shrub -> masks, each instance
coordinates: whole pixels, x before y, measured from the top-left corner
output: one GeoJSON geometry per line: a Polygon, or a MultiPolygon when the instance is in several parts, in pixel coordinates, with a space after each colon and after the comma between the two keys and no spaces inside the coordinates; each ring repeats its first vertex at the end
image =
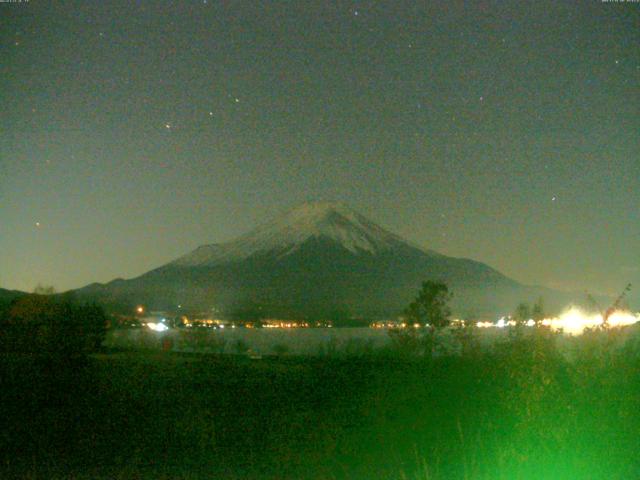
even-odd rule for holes
{"type": "Polygon", "coordinates": [[[289,352],[289,348],[286,344],[278,343],[273,346],[272,350],[275,355],[280,357],[285,355],[289,352]]]}
{"type": "Polygon", "coordinates": [[[38,353],[67,355],[82,355],[95,351],[100,348],[106,332],[107,317],[102,309],[95,305],[85,305],[74,303],[70,298],[34,294],[15,299],[0,318],[0,350],[27,353],[38,353]]]}
{"type": "Polygon", "coordinates": [[[241,339],[237,339],[233,346],[236,353],[236,354],[240,355],[244,355],[248,353],[250,349],[249,345],[243,340],[241,339]]]}

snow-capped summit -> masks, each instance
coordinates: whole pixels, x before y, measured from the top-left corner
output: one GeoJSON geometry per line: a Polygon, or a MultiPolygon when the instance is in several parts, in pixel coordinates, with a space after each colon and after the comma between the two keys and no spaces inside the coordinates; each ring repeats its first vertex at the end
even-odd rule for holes
{"type": "Polygon", "coordinates": [[[405,243],[401,238],[385,230],[343,204],[326,202],[308,202],[230,242],[202,246],[173,262],[173,266],[209,266],[231,261],[243,260],[255,254],[276,251],[283,256],[293,252],[303,243],[312,238],[321,238],[331,240],[354,254],[365,252],[375,254],[405,243]]]}

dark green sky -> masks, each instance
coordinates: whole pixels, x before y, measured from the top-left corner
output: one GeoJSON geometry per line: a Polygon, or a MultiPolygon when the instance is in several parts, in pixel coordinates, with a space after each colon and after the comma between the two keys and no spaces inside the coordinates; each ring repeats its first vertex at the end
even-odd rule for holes
{"type": "Polygon", "coordinates": [[[374,2],[108,1],[48,2],[33,0],[27,3],[0,3],[0,287],[31,290],[38,282],[64,289],[143,273],[201,244],[228,240],[307,199],[340,200],[411,241],[445,254],[475,258],[522,282],[568,289],[616,292],[629,281],[640,282],[640,3],[609,3],[597,1],[509,2],[374,2]]]}

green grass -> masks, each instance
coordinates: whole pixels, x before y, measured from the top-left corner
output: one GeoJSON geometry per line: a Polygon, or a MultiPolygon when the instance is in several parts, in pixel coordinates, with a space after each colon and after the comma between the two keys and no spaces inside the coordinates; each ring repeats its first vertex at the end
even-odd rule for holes
{"type": "Polygon", "coordinates": [[[609,351],[602,334],[582,340],[570,363],[557,353],[550,338],[520,340],[498,346],[494,351],[462,357],[442,357],[428,362],[381,354],[348,358],[300,358],[283,356],[254,361],[240,356],[186,355],[143,352],[102,354],[74,362],[12,355],[1,356],[0,407],[6,426],[0,431],[0,478],[159,479],[448,479],[551,479],[640,479],[639,441],[640,423],[640,354],[637,349],[609,351]]]}

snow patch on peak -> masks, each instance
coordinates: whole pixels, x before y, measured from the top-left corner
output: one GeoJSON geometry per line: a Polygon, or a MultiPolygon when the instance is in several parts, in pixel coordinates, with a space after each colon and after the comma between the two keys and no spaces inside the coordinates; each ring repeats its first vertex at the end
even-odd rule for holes
{"type": "Polygon", "coordinates": [[[405,243],[402,239],[378,226],[344,205],[327,202],[308,202],[261,226],[233,241],[221,244],[215,244],[202,246],[171,263],[176,266],[207,266],[245,259],[255,254],[273,251],[286,252],[284,256],[294,252],[300,244],[312,238],[329,238],[354,254],[365,252],[372,254],[391,249],[405,243]]]}

